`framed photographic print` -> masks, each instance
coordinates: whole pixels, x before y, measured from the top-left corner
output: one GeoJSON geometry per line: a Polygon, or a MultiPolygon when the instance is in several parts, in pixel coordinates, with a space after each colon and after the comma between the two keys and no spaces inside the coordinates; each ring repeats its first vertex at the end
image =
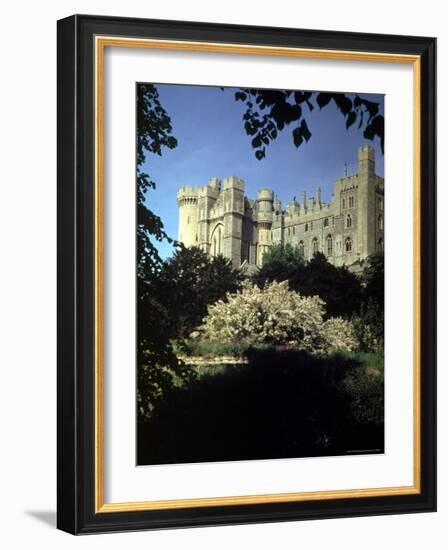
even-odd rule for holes
{"type": "Polygon", "coordinates": [[[75,15],[58,22],[58,528],[74,534],[190,526],[214,525],[431,511],[436,509],[435,377],[435,38],[426,38],[75,15]]]}

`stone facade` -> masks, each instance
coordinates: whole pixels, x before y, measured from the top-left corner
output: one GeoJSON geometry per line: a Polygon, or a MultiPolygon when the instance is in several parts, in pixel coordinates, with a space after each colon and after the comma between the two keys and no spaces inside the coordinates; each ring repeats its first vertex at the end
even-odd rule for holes
{"type": "Polygon", "coordinates": [[[198,246],[210,255],[222,254],[237,267],[242,265],[261,266],[263,255],[274,243],[290,243],[298,247],[305,259],[310,259],[316,251],[323,252],[333,264],[350,266],[355,269],[360,262],[375,251],[384,249],[384,179],[375,174],[375,150],[368,146],[358,148],[358,172],[348,176],[346,168],[343,177],[334,181],[331,203],[322,202],[320,187],[316,191],[316,196],[308,199],[303,191],[300,203],[295,198],[283,209],[280,201],[275,198],[272,190],[265,188],[258,191],[256,200],[248,199],[244,193],[244,181],[234,176],[225,178],[222,183],[218,178],[212,178],[207,185],[180,187],[177,197],[179,209],[179,241],[186,246],[198,246]]]}

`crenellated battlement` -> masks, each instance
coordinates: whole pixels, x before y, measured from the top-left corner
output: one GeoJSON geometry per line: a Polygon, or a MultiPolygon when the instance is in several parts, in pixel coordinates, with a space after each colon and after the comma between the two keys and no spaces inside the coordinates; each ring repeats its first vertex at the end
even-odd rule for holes
{"type": "Polygon", "coordinates": [[[229,258],[237,266],[246,261],[250,264],[261,265],[263,255],[273,243],[290,243],[301,247],[304,257],[309,259],[317,250],[327,252],[331,261],[338,265],[354,263],[378,249],[383,241],[383,221],[376,223],[379,197],[384,197],[384,180],[375,174],[375,152],[372,147],[365,146],[358,148],[358,172],[350,175],[345,163],[343,176],[334,180],[331,202],[323,202],[320,186],[316,188],[315,195],[308,197],[303,190],[300,202],[295,197],[283,207],[271,188],[267,187],[259,189],[255,201],[244,195],[245,182],[236,176],[225,177],[222,181],[213,176],[206,185],[186,185],[179,188],[177,195],[179,210],[179,240],[188,246],[196,245],[211,255],[220,253],[229,258]]]}

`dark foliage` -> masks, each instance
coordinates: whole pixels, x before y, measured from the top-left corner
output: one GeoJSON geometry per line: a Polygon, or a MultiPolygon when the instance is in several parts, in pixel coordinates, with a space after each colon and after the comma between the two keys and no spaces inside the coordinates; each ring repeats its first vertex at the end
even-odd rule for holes
{"type": "Polygon", "coordinates": [[[372,300],[378,304],[384,310],[384,253],[375,253],[368,257],[363,273],[363,278],[364,288],[363,295],[365,303],[372,300]]]}
{"type": "Polygon", "coordinates": [[[258,286],[262,286],[267,282],[289,280],[289,288],[305,296],[319,295],[325,302],[327,315],[331,317],[337,316],[348,317],[360,310],[362,299],[362,288],[360,279],[344,266],[336,267],[329,262],[324,254],[317,252],[310,261],[306,262],[298,254],[297,247],[291,251],[291,247],[279,245],[274,247],[271,253],[265,256],[263,266],[254,276],[254,281],[258,286]]]}
{"type": "Polygon", "coordinates": [[[304,112],[310,113],[315,107],[316,102],[320,109],[333,102],[343,117],[347,130],[356,123],[359,128],[363,128],[365,138],[373,141],[375,137],[379,138],[383,152],[384,150],[384,118],[379,112],[379,104],[368,100],[358,95],[351,99],[348,94],[284,90],[255,89],[243,88],[235,93],[235,101],[242,101],[246,106],[246,110],[243,116],[244,128],[251,141],[257,159],[260,160],[266,156],[266,148],[287,126],[292,126],[292,137],[294,145],[298,148],[312,137],[312,133],[308,125],[304,112]]]}
{"type": "Polygon", "coordinates": [[[378,347],[384,346],[384,253],[374,253],[367,259],[362,276],[363,289],[362,290],[362,306],[358,314],[354,316],[353,320],[355,332],[360,345],[360,349],[366,351],[372,350],[378,347]]]}
{"type": "Polygon", "coordinates": [[[167,392],[174,387],[176,381],[187,382],[192,376],[191,370],[187,369],[177,358],[162,324],[154,323],[154,319],[163,316],[165,309],[154,292],[157,275],[162,263],[153,240],[161,241],[165,239],[172,242],[164,230],[162,221],[146,204],[146,194],[149,189],[155,189],[155,184],[143,167],[148,153],[161,155],[164,148],[173,149],[178,143],[172,135],[171,119],[161,105],[156,87],[150,84],[138,84],[137,89],[137,133],[136,137],[137,191],[137,319],[137,409],[139,417],[148,417],[167,392]]]}
{"type": "Polygon", "coordinates": [[[267,350],[249,352],[249,364],[242,367],[228,367],[224,373],[199,378],[185,388],[174,388],[167,399],[157,410],[151,421],[139,423],[139,464],[151,464],[336,455],[355,451],[382,452],[384,447],[382,409],[383,387],[380,373],[372,377],[367,374],[366,367],[359,362],[344,356],[318,357],[301,352],[267,350]],[[364,411],[359,409],[366,394],[372,396],[369,402],[364,400],[364,411]]]}
{"type": "Polygon", "coordinates": [[[177,145],[177,141],[172,134],[171,119],[160,103],[158,92],[155,86],[150,84],[138,84],[137,89],[137,134],[136,138],[137,190],[137,242],[138,276],[146,279],[156,270],[160,263],[160,258],[152,239],[159,241],[165,239],[172,242],[164,230],[162,220],[146,206],[146,194],[149,189],[155,189],[156,184],[143,168],[148,153],[162,155],[163,148],[174,149],[177,145]]]}
{"type": "Polygon", "coordinates": [[[178,340],[188,337],[195,328],[200,324],[207,313],[207,306],[225,297],[227,292],[236,292],[240,285],[242,278],[241,272],[233,268],[229,260],[221,256],[210,258],[198,247],[187,248],[180,245],[173,256],[162,264],[157,277],[153,284],[152,294],[155,306],[150,314],[153,318],[149,323],[151,327],[155,324],[163,327],[164,334],[170,339],[178,340]]]}

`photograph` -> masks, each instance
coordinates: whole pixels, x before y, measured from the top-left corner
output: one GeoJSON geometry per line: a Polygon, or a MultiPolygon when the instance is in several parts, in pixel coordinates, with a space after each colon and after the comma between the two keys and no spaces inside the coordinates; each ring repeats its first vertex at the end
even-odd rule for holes
{"type": "Polygon", "coordinates": [[[137,466],[232,461],[384,454],[384,251],[386,246],[384,165],[387,145],[384,141],[385,95],[367,93],[210,86],[137,81],[135,92],[136,132],[136,436],[136,462],[137,466]]]}

